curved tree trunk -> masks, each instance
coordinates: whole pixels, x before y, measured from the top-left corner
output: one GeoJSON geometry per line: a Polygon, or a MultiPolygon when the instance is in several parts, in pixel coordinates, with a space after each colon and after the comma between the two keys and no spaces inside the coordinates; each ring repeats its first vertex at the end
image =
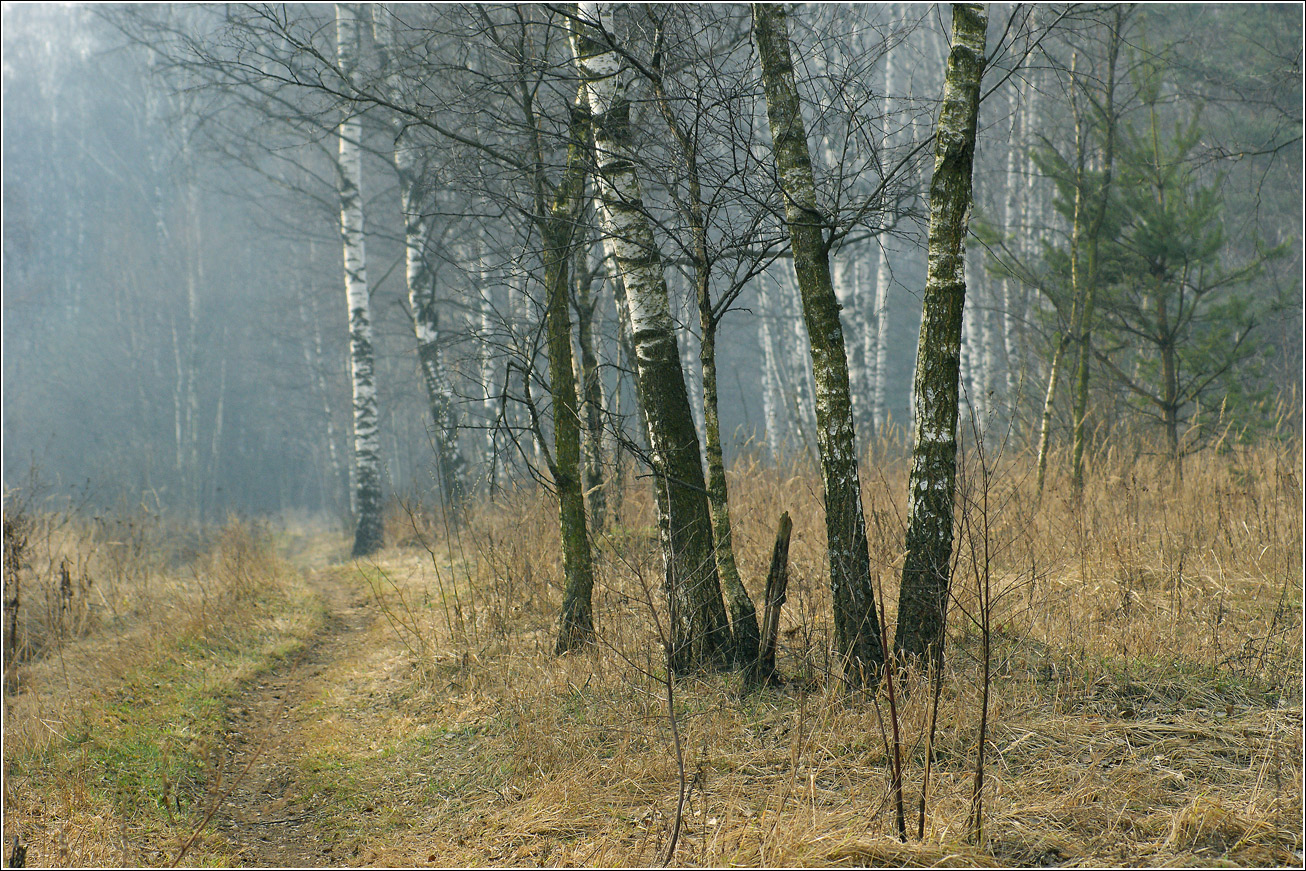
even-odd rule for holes
{"type": "Polygon", "coordinates": [[[970,213],[980,83],[985,65],[986,9],[980,4],[953,4],[953,47],[948,59],[936,139],[935,160],[931,182],[928,265],[915,379],[915,447],[909,483],[910,508],[895,643],[896,652],[927,659],[936,669],[942,666],[953,532],[960,351],[965,293],[965,241],[970,213]]]}
{"type": "Polygon", "coordinates": [[[1069,336],[1064,334],[1059,339],[1051,362],[1047,389],[1042,412],[1037,457],[1036,492],[1040,497],[1044,490],[1054,401],[1064,354],[1069,344],[1069,336]]]}
{"type": "Polygon", "coordinates": [[[829,223],[817,208],[813,169],[799,102],[783,5],[753,4],[752,11],[776,163],[782,187],[795,267],[811,349],[817,421],[817,440],[825,486],[826,526],[837,649],[846,682],[858,685],[876,681],[884,659],[870,573],[869,554],[861,499],[846,352],[824,233],[829,223]]]}

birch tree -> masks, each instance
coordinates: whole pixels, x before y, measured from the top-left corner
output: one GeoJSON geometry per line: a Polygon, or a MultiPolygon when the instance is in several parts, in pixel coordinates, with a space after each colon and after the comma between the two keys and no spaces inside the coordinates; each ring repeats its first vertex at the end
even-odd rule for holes
{"type": "MultiPolygon", "coordinates": [[[[872,416],[876,426],[882,430],[888,419],[887,400],[887,380],[889,333],[888,324],[888,305],[889,291],[893,276],[885,239],[879,239],[876,267],[873,329],[868,337],[867,357],[874,357],[873,366],[869,364],[873,375],[872,416]]],[[[895,51],[886,52],[884,79],[884,115],[888,117],[893,106],[893,90],[896,84],[895,73],[895,51]]],[[[881,139],[881,153],[888,153],[891,142],[889,128],[887,123],[881,139]]]]}
{"type": "MultiPolygon", "coordinates": [[[[572,344],[569,268],[574,257],[573,244],[584,201],[585,176],[583,159],[590,134],[588,106],[581,88],[572,111],[571,135],[564,174],[550,200],[545,201],[542,181],[536,183],[537,210],[544,216],[540,224],[543,248],[550,387],[553,406],[554,455],[550,467],[558,497],[566,584],[555,651],[561,654],[577,648],[593,639],[592,599],[593,571],[586,519],[580,449],[580,414],[572,344]]],[[[542,167],[542,155],[536,153],[536,167],[542,167]]]]}
{"type": "MultiPolygon", "coordinates": [[[[372,553],[383,545],[381,467],[369,291],[366,267],[362,189],[361,118],[352,106],[346,106],[345,115],[338,127],[337,183],[340,202],[340,223],[343,246],[345,281],[349,315],[350,365],[353,398],[354,440],[354,503],[356,526],[353,554],[357,558],[372,553]]],[[[354,4],[336,3],[337,60],[342,76],[351,81],[358,73],[360,30],[358,10],[354,4]]]]}
{"type": "MultiPolygon", "coordinates": [[[[712,174],[711,157],[703,152],[705,129],[715,127],[702,102],[712,99],[702,81],[690,83],[686,100],[672,100],[664,67],[665,52],[655,52],[653,66],[638,66],[651,85],[657,109],[671,136],[686,190],[674,198],[689,233],[684,249],[692,269],[693,298],[696,303],[700,328],[699,359],[702,388],[701,400],[708,500],[711,510],[717,570],[728,600],[736,663],[750,666],[758,657],[760,636],[755,606],[742,582],[735,558],[719,413],[717,338],[722,321],[749,281],[762,270],[770,246],[762,242],[753,246],[760,252],[755,258],[739,257],[727,287],[714,300],[713,277],[719,246],[737,243],[740,249],[756,241],[750,226],[742,239],[722,228],[713,233],[712,218],[723,209],[719,191],[742,183],[754,165],[732,153],[723,179],[712,174]],[[690,103],[689,118],[682,119],[674,106],[690,103]],[[704,191],[706,175],[718,195],[710,198],[704,191]]],[[[663,43],[665,22],[659,22],[657,43],[663,43]]]]}
{"type": "Polygon", "coordinates": [[[637,389],[646,419],[657,498],[658,518],[670,622],[671,669],[678,674],[730,660],[732,644],[715,561],[713,535],[700,452],[672,320],[661,256],[643,205],[629,126],[631,107],[622,63],[616,50],[611,3],[579,3],[572,33],[573,52],[592,116],[601,226],[612,247],[612,262],[623,283],[629,329],[635,353],[637,389]]]}
{"type": "Polygon", "coordinates": [[[884,656],[870,575],[869,555],[861,498],[846,351],[829,261],[828,221],[817,205],[813,169],[795,79],[784,6],[753,4],[752,12],[776,167],[779,176],[794,265],[810,343],[817,421],[817,441],[825,490],[827,544],[833,599],[836,647],[846,682],[854,686],[876,681],[884,656]]]}
{"type": "Polygon", "coordinates": [[[583,454],[583,487],[589,506],[588,522],[592,533],[599,534],[604,530],[607,514],[606,490],[603,471],[604,437],[604,388],[597,349],[595,320],[599,312],[600,297],[592,291],[597,269],[590,267],[591,246],[588,239],[585,245],[576,245],[573,268],[574,295],[571,301],[576,314],[579,361],[577,380],[582,402],[584,429],[583,454]]]}
{"type": "MultiPolygon", "coordinates": [[[[435,275],[427,259],[426,248],[430,232],[426,215],[432,205],[424,200],[420,148],[401,116],[391,111],[388,115],[394,136],[393,161],[399,185],[404,228],[405,276],[409,308],[417,345],[417,355],[430,410],[440,481],[448,506],[455,517],[460,513],[466,490],[466,469],[458,444],[458,427],[453,408],[453,393],[440,346],[440,328],[435,275]]],[[[390,10],[385,3],[372,7],[373,41],[381,68],[386,98],[394,104],[403,103],[390,10]]]]}
{"type": "Polygon", "coordinates": [[[952,48],[947,61],[942,104],[937,125],[934,166],[931,179],[928,264],[915,378],[913,466],[909,479],[909,516],[894,651],[923,659],[937,667],[942,665],[953,532],[959,368],[965,294],[965,241],[972,203],[972,182],[980,84],[985,64],[986,8],[979,4],[953,4],[952,48]]]}

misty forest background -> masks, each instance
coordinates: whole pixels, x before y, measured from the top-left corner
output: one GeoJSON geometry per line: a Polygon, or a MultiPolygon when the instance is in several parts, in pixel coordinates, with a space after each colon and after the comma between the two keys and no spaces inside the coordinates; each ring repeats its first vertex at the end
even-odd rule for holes
{"type": "Polygon", "coordinates": [[[1303,7],[1299,4],[292,5],[4,3],[3,12],[4,843],[10,865],[601,865],[1301,865],[1302,859],[1303,7]]]}
{"type": "MultiPolygon", "coordinates": [[[[113,9],[14,3],[4,8],[4,473],[7,488],[34,470],[47,485],[90,506],[140,505],[199,522],[241,513],[303,512],[350,520],[351,392],[333,136],[344,113],[362,120],[363,184],[384,490],[435,502],[441,493],[428,395],[421,381],[405,279],[403,218],[392,153],[396,133],[383,107],[334,95],[335,25],[331,7],[160,6],[113,9]]],[[[1301,16],[1292,4],[1149,6],[1129,9],[1117,100],[1124,162],[1156,140],[1173,176],[1166,194],[1193,205],[1173,212],[1174,239],[1192,272],[1234,277],[1206,288],[1178,337],[1186,377],[1208,382],[1178,407],[1184,448],[1259,435],[1301,392],[1301,16]]],[[[450,383],[458,449],[471,489],[525,480],[543,466],[524,401],[523,373],[549,433],[543,302],[528,177],[485,151],[525,154],[526,135],[512,79],[514,51],[532,53],[545,159],[561,163],[571,72],[563,22],[555,8],[403,7],[391,12],[399,93],[419,154],[426,265],[434,272],[439,357],[450,383]]],[[[906,438],[925,264],[923,240],[932,133],[946,54],[947,15],[928,5],[877,4],[800,7],[790,25],[821,202],[844,237],[833,250],[859,438],[906,438]]],[[[1104,67],[1103,9],[993,7],[974,178],[974,236],[968,245],[962,394],[988,439],[1034,448],[1055,349],[1068,324],[1053,302],[1068,278],[1070,203],[1057,163],[1074,149],[1071,94],[1104,67]]],[[[748,268],[718,336],[721,429],[728,466],[745,451],[780,461],[815,449],[811,371],[799,301],[779,214],[763,103],[749,59],[746,7],[622,8],[616,23],[646,60],[655,50],[653,16],[665,16],[671,97],[709,155],[720,295],[748,268]]],[[[1131,309],[1130,287],[1146,283],[1147,264],[1122,252],[1099,306],[1092,347],[1112,362],[1092,371],[1089,431],[1097,446],[1114,439],[1136,451],[1165,451],[1157,405],[1125,381],[1157,391],[1158,347],[1147,339],[1148,303],[1131,309]]],[[[700,336],[684,222],[675,208],[686,184],[663,121],[637,78],[634,114],[646,198],[665,257],[685,375],[701,428],[700,336]]],[[[602,377],[606,428],[637,450],[643,440],[611,286],[594,230],[589,231],[595,352],[602,377]]],[[[1069,440],[1068,375],[1053,403],[1052,445],[1069,440]]],[[[364,26],[364,91],[381,81],[370,30],[364,26]]],[[[1127,185],[1110,211],[1128,222],[1127,185]]],[[[610,468],[617,439],[602,445],[610,468]]]]}

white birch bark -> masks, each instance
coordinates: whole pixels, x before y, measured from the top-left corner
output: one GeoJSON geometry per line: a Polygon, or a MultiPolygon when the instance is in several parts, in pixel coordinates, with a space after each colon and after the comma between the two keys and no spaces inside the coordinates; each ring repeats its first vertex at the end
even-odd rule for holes
{"type": "Polygon", "coordinates": [[[953,537],[959,378],[964,305],[966,301],[966,240],[972,201],[972,180],[980,86],[985,63],[986,10],[981,4],[953,4],[953,45],[948,60],[938,124],[931,181],[928,265],[915,379],[915,440],[909,486],[909,517],[894,650],[942,665],[953,537]]]}
{"type": "Polygon", "coordinates": [[[783,261],[777,269],[780,291],[778,296],[788,330],[787,341],[782,341],[781,348],[789,386],[787,393],[792,432],[807,455],[812,456],[811,437],[817,428],[814,396],[815,392],[813,372],[806,351],[811,345],[802,313],[801,293],[794,270],[783,261]]]}
{"type": "Polygon", "coordinates": [[[498,462],[496,437],[499,394],[497,387],[492,340],[495,330],[495,321],[493,292],[494,282],[488,265],[483,243],[478,239],[476,250],[477,269],[480,280],[480,292],[478,306],[480,340],[478,362],[484,394],[482,405],[484,427],[482,435],[482,443],[486,464],[486,483],[491,494],[496,493],[498,485],[498,462]]]}
{"type": "MultiPolygon", "coordinates": [[[[852,337],[860,337],[866,333],[857,303],[856,266],[853,250],[846,246],[830,259],[833,287],[841,309],[840,315],[845,335],[852,337]]],[[[849,379],[854,420],[863,418],[861,406],[868,396],[863,387],[866,381],[861,342],[853,340],[847,343],[849,379]]]]}
{"type": "Polygon", "coordinates": [[[787,18],[783,7],[756,3],[751,8],[774,156],[793,255],[793,275],[785,277],[798,285],[809,342],[816,422],[815,429],[825,491],[827,545],[836,645],[844,680],[855,686],[876,682],[884,659],[873,592],[859,480],[845,341],[825,238],[830,221],[818,207],[813,167],[801,110],[788,33],[787,18]]]}
{"type": "MultiPolygon", "coordinates": [[[[878,431],[885,426],[889,416],[887,406],[887,375],[889,326],[888,321],[888,300],[892,274],[886,239],[880,236],[875,276],[874,329],[867,334],[872,337],[868,355],[873,355],[873,420],[878,431]]],[[[890,50],[886,55],[885,60],[883,113],[886,120],[880,143],[881,154],[886,156],[892,143],[889,120],[896,106],[894,99],[896,51],[890,50]]]]}
{"type": "MultiPolygon", "coordinates": [[[[439,313],[434,273],[427,260],[425,252],[429,231],[421,189],[420,151],[401,118],[391,112],[390,122],[394,135],[393,161],[399,183],[404,229],[405,273],[410,312],[414,329],[419,366],[427,394],[432,421],[438,470],[447,506],[454,518],[460,514],[465,494],[465,465],[458,445],[458,424],[454,411],[453,393],[440,346],[439,313]]],[[[386,98],[397,105],[403,101],[398,72],[389,10],[387,4],[378,4],[372,8],[373,40],[383,72],[386,98]]]]}
{"type": "MultiPolygon", "coordinates": [[[[353,396],[355,495],[357,518],[353,556],[363,556],[377,550],[383,544],[380,450],[368,282],[367,278],[361,174],[361,118],[348,106],[337,131],[338,144],[337,173],[346,293],[349,313],[350,367],[353,396]]],[[[357,71],[360,26],[357,6],[340,3],[335,5],[337,32],[337,60],[343,74],[352,81],[357,71]]]]}
{"type": "MultiPolygon", "coordinates": [[[[1005,369],[1004,398],[1008,417],[1014,421],[1018,420],[1020,404],[1020,387],[1021,377],[1017,333],[1023,314],[1020,310],[1018,283],[1008,275],[1003,277],[1001,284],[1001,339],[1005,369]]],[[[1024,188],[1019,176],[1020,162],[1017,147],[1023,133],[1020,108],[1021,88],[1009,87],[1009,110],[1013,121],[1007,152],[1003,217],[1004,232],[1010,234],[1018,224],[1023,224],[1020,217],[1020,196],[1024,188]]],[[[1018,250],[1023,247],[1024,232],[1019,232],[1018,250]]]]}
{"type": "Polygon", "coordinates": [[[672,670],[678,673],[729,660],[731,640],[713,552],[713,538],[700,450],[680,361],[660,252],[643,208],[641,187],[634,170],[636,159],[629,134],[630,106],[620,60],[613,46],[612,3],[580,2],[571,40],[577,67],[586,90],[593,123],[601,224],[614,256],[611,261],[624,281],[627,315],[636,358],[637,386],[647,423],[654,477],[658,490],[659,524],[671,627],[669,643],[672,670]]]}
{"type": "Polygon", "coordinates": [[[774,315],[769,289],[770,283],[764,275],[756,283],[758,290],[758,310],[757,319],[758,338],[762,359],[762,396],[764,423],[767,443],[773,462],[779,463],[785,438],[782,421],[783,393],[775,344],[774,327],[774,315]]]}

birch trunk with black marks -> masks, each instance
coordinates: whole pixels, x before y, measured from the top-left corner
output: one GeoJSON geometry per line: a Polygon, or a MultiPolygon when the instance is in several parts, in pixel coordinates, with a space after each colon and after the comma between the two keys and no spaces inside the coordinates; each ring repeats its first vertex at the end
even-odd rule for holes
{"type": "Polygon", "coordinates": [[[884,659],[870,573],[869,555],[861,498],[845,345],[829,264],[828,221],[817,207],[813,169],[800,107],[789,42],[786,13],[781,5],[753,4],[752,14],[776,164],[781,184],[796,273],[810,345],[815,391],[817,441],[825,487],[826,527],[837,650],[846,683],[856,686],[875,682],[884,659]]]}
{"type": "Polygon", "coordinates": [[[481,405],[484,430],[481,438],[482,448],[485,452],[486,469],[485,474],[487,490],[492,497],[498,492],[499,468],[498,443],[496,437],[499,418],[500,397],[493,342],[495,327],[494,283],[486,259],[483,242],[477,242],[477,262],[480,281],[480,297],[478,302],[479,340],[478,367],[484,392],[481,405]]]}
{"type": "Polygon", "coordinates": [[[915,380],[915,443],[909,485],[909,517],[895,641],[895,653],[928,660],[936,669],[942,666],[953,535],[960,350],[965,296],[965,242],[972,202],[972,179],[980,85],[985,63],[986,9],[981,4],[954,4],[952,49],[947,62],[931,182],[927,272],[915,380]]]}
{"type": "Polygon", "coordinates": [[[661,257],[642,203],[641,187],[634,171],[634,150],[629,129],[631,108],[621,63],[614,48],[611,3],[580,2],[572,34],[574,55],[592,115],[602,230],[611,243],[612,264],[624,282],[628,320],[635,353],[637,391],[646,416],[652,469],[656,487],[660,536],[665,568],[664,584],[670,616],[670,667],[677,675],[728,662],[732,643],[715,562],[711,520],[697,437],[679,356],[661,257]]]}
{"type": "MultiPolygon", "coordinates": [[[[867,354],[875,356],[872,370],[874,379],[872,409],[872,415],[876,428],[881,431],[886,424],[888,416],[887,399],[888,337],[888,298],[892,274],[885,237],[880,236],[875,281],[874,314],[874,326],[867,354]]],[[[891,50],[885,56],[884,103],[883,115],[887,119],[892,118],[893,101],[892,90],[895,84],[895,52],[891,50]]],[[[881,153],[887,155],[890,145],[889,125],[886,120],[885,130],[881,140],[881,153]]]]}
{"type": "MultiPolygon", "coordinates": [[[[361,118],[348,106],[338,129],[337,183],[339,192],[345,280],[349,314],[350,364],[353,399],[354,451],[354,482],[356,525],[353,557],[366,556],[383,545],[381,462],[369,297],[364,236],[364,217],[361,187],[361,118]]],[[[352,82],[358,66],[360,26],[356,5],[336,4],[337,58],[341,73],[352,82]]]]}
{"type": "MultiPolygon", "coordinates": [[[[458,425],[453,406],[453,393],[440,346],[440,329],[435,277],[426,256],[426,245],[429,234],[420,163],[420,151],[399,114],[391,113],[389,118],[394,134],[393,161],[399,185],[404,226],[405,274],[410,313],[415,335],[418,360],[428,400],[438,472],[447,508],[452,518],[460,516],[466,492],[466,466],[458,446],[458,425]]],[[[389,11],[387,4],[378,4],[371,9],[374,44],[383,73],[386,98],[396,105],[403,103],[389,11]]]]}
{"type": "Polygon", "coordinates": [[[677,117],[661,80],[657,78],[653,83],[657,106],[679,147],[688,189],[685,210],[691,236],[694,289],[701,333],[699,356],[702,385],[702,407],[705,456],[707,469],[706,484],[712,520],[717,570],[728,600],[735,661],[738,666],[749,666],[757,660],[759,647],[759,631],[755,605],[743,584],[736,564],[719,417],[717,353],[717,334],[722,314],[714,305],[711,288],[711,264],[708,247],[708,235],[696,142],[677,117]]]}

